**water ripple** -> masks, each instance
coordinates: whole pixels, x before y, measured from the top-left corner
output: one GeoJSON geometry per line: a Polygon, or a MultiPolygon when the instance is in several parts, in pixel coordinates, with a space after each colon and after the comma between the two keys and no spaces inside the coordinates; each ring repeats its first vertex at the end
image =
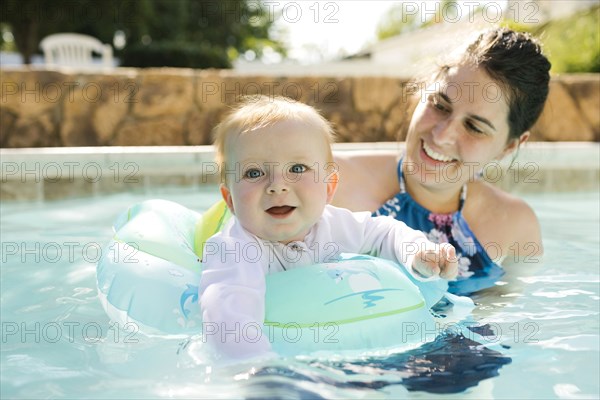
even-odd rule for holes
{"type": "Polygon", "coordinates": [[[558,349],[570,351],[598,351],[600,347],[597,335],[583,335],[578,335],[562,337],[558,336],[547,340],[538,341],[535,345],[547,349],[558,349]]]}

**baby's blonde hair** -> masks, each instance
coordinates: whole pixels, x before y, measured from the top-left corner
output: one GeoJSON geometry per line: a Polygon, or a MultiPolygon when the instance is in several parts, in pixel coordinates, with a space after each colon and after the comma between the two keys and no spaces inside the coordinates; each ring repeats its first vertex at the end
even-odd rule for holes
{"type": "Polygon", "coordinates": [[[229,113],[220,124],[213,129],[214,144],[216,151],[216,161],[222,166],[226,161],[226,149],[232,137],[283,122],[293,121],[302,123],[311,128],[322,133],[328,147],[328,162],[332,162],[333,158],[330,145],[334,142],[334,132],[329,122],[314,108],[303,103],[288,98],[276,96],[254,96],[243,99],[240,104],[229,113]]]}

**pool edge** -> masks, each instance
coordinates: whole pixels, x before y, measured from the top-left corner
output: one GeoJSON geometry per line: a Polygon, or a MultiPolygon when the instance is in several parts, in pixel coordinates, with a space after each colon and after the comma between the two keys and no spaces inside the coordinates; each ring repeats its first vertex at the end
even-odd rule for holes
{"type": "MultiPolygon", "coordinates": [[[[0,149],[1,172],[0,201],[21,201],[32,200],[41,201],[119,193],[123,192],[150,193],[157,188],[166,186],[193,187],[209,184],[216,185],[219,181],[218,167],[214,162],[214,146],[133,146],[129,147],[68,147],[0,149]]],[[[589,142],[531,142],[524,145],[511,165],[510,160],[496,165],[489,165],[484,174],[486,180],[506,190],[517,193],[584,191],[598,191],[600,179],[600,144],[589,142]]],[[[335,143],[334,152],[357,151],[374,151],[400,153],[404,148],[404,143],[388,142],[335,143]]]]}

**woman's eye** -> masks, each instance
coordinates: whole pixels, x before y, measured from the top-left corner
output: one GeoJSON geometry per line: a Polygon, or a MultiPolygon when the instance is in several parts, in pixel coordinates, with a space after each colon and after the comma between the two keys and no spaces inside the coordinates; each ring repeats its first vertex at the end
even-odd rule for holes
{"type": "Polygon", "coordinates": [[[260,177],[264,174],[258,169],[248,169],[244,174],[244,178],[253,179],[255,179],[260,177]]]}
{"type": "Polygon", "coordinates": [[[436,109],[445,112],[449,112],[449,108],[444,104],[442,102],[437,96],[432,96],[431,101],[431,102],[436,109]]]}
{"type": "Polygon", "coordinates": [[[290,172],[295,173],[302,173],[306,172],[307,168],[308,167],[302,164],[295,164],[290,168],[290,172]]]}
{"type": "Polygon", "coordinates": [[[472,132],[479,134],[483,134],[484,132],[476,126],[476,125],[469,121],[467,121],[466,124],[467,129],[472,132]]]}

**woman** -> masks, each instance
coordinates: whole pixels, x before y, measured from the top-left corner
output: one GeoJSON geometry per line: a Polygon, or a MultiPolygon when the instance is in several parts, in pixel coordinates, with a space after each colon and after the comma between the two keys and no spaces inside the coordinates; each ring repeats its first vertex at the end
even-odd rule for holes
{"type": "Polygon", "coordinates": [[[525,202],[479,179],[486,164],[513,155],[529,137],[528,131],[539,117],[548,94],[550,62],[542,55],[539,45],[528,35],[498,27],[482,34],[457,57],[440,67],[436,75],[424,86],[408,127],[405,154],[400,159],[395,155],[337,155],[340,174],[338,190],[333,204],[353,210],[369,210],[378,215],[390,215],[425,233],[434,241],[448,241],[456,247],[459,257],[459,279],[451,284],[451,290],[460,294],[469,294],[492,286],[504,272],[500,264],[526,259],[537,263],[543,251],[539,223],[533,211],[525,202]]]}

